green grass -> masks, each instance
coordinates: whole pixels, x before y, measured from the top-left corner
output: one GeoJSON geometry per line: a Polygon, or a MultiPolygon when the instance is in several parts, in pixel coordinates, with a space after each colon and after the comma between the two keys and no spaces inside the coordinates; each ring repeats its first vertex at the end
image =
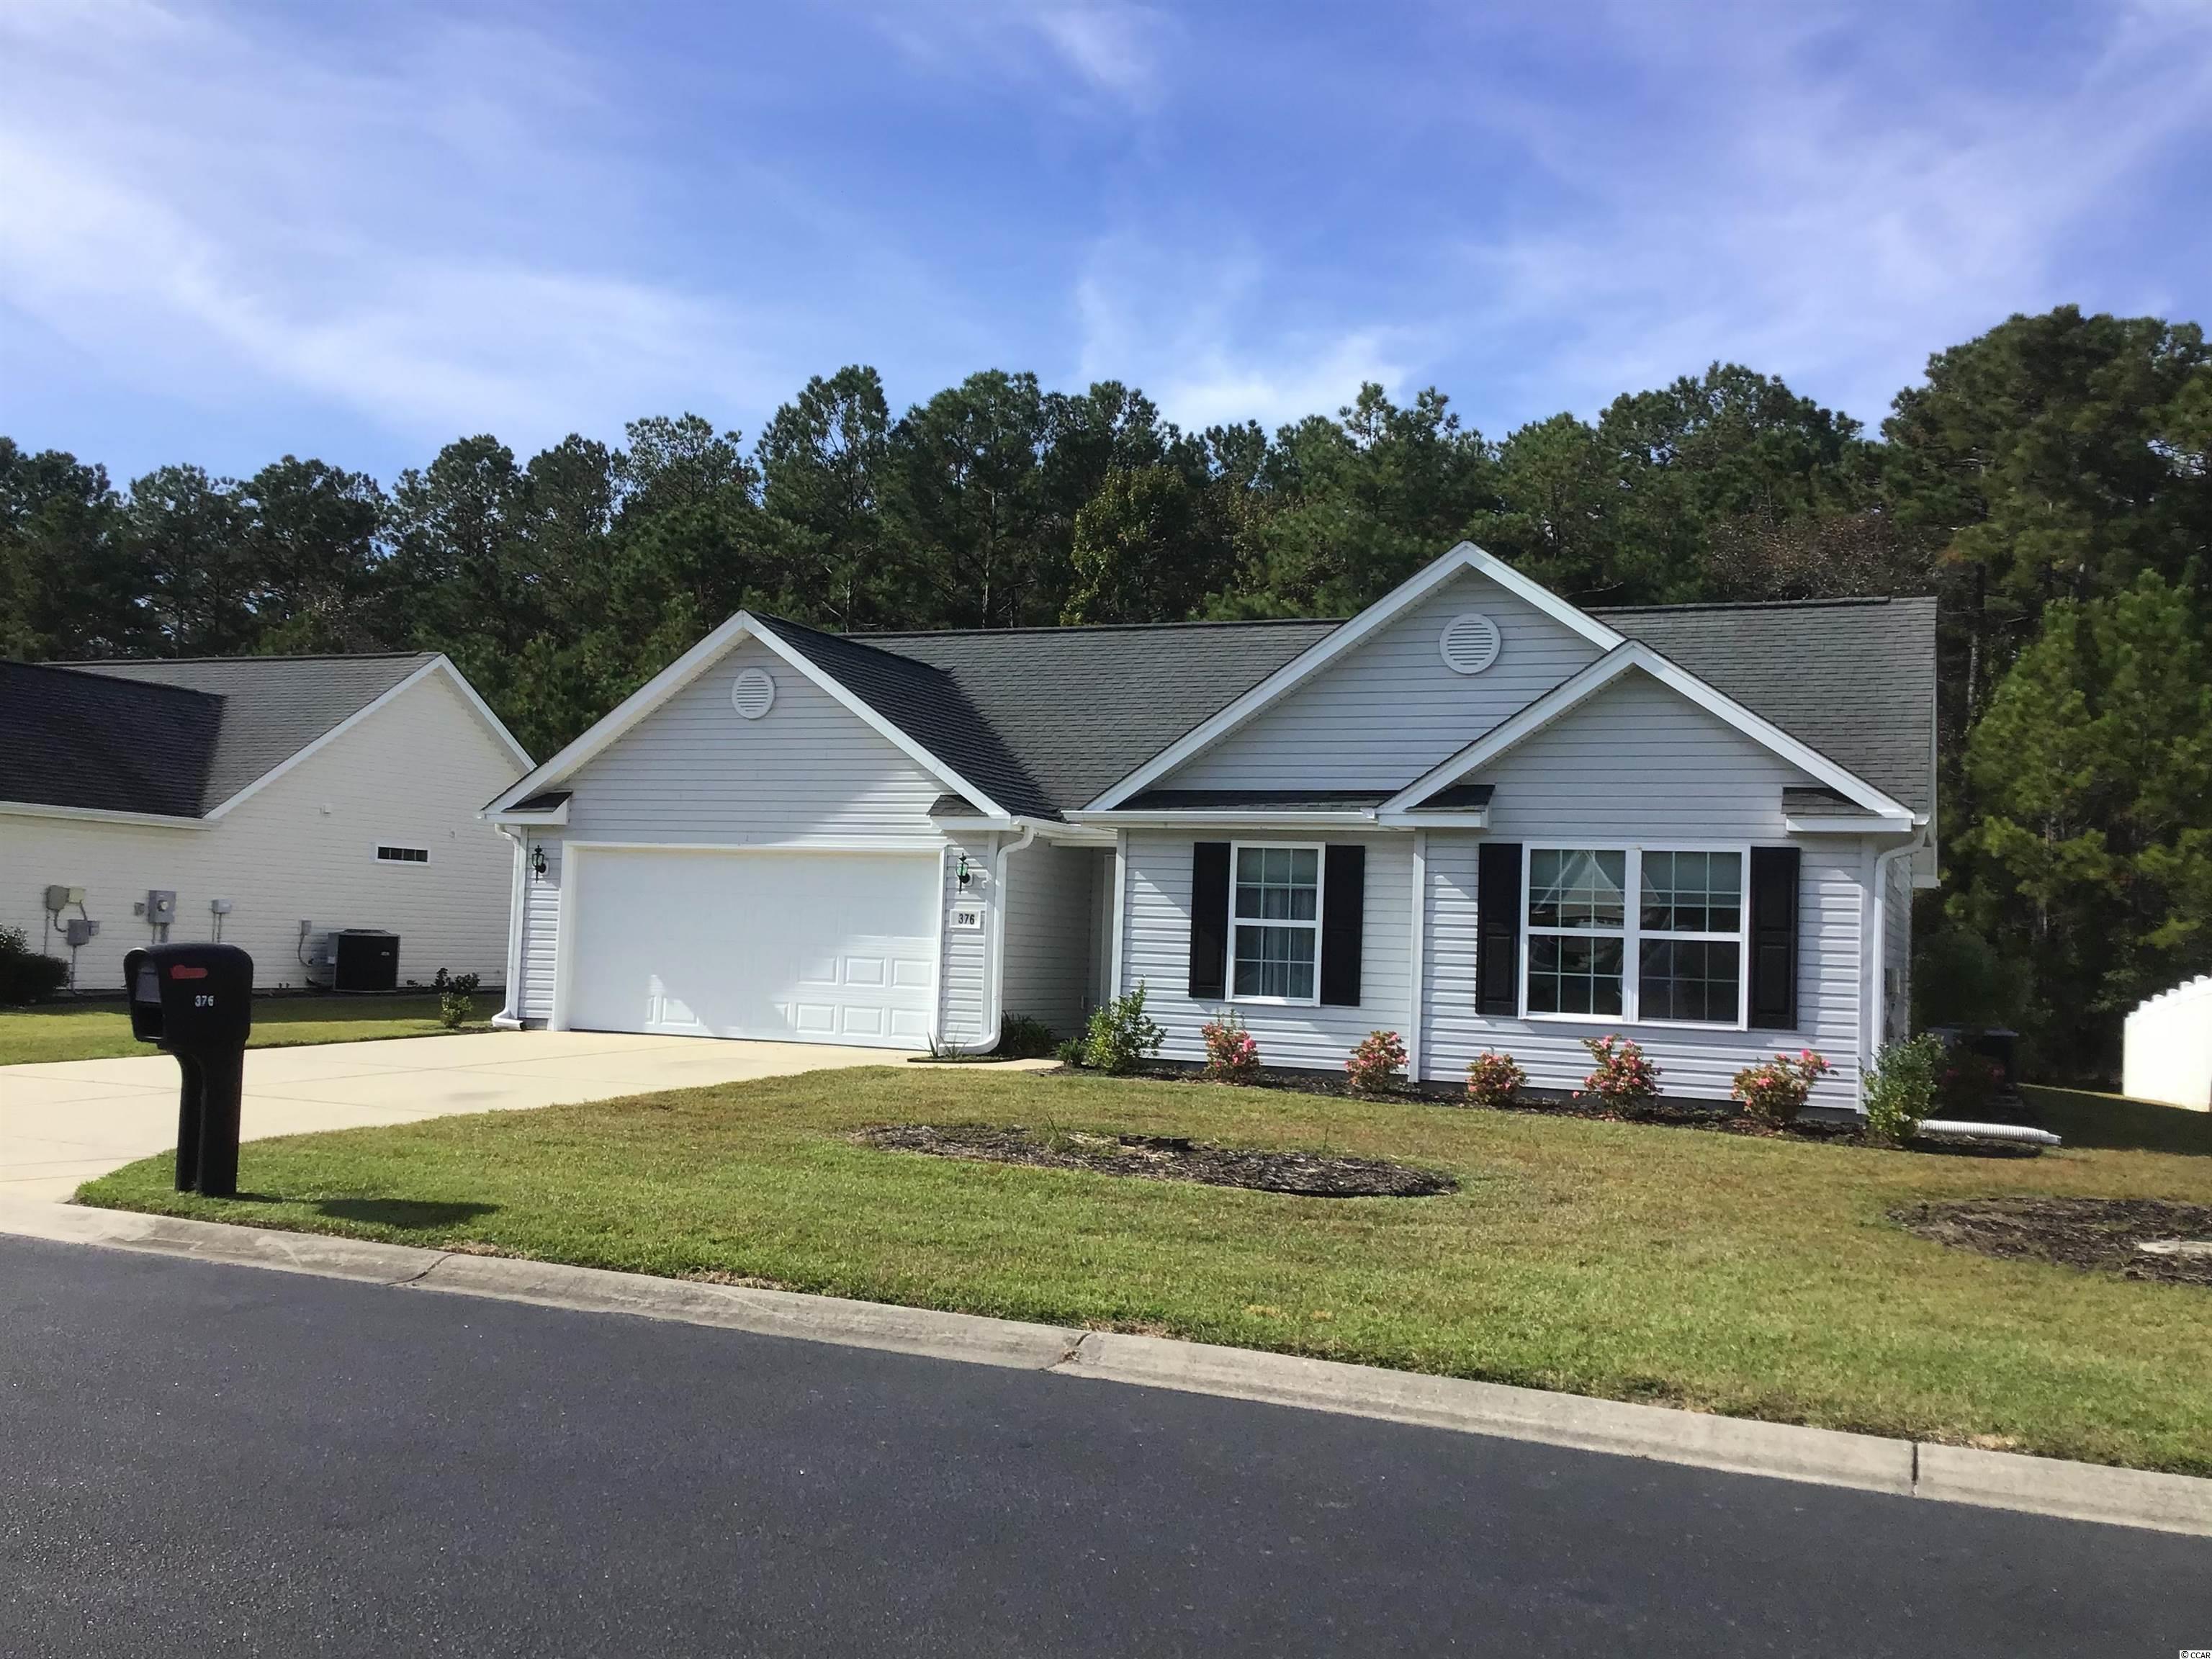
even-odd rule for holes
{"type": "MultiPolygon", "coordinates": [[[[417,996],[258,998],[253,1004],[250,1048],[280,1047],[442,1034],[435,994],[417,996]]],[[[113,1057],[156,1052],[131,1036],[126,1008],[120,1001],[94,1004],[64,1003],[0,1012],[0,1066],[113,1057]]],[[[476,998],[471,1029],[480,1029],[500,1008],[497,997],[476,998]]]]}
{"type": "Polygon", "coordinates": [[[2087,1148],[2139,1149],[2187,1156],[2212,1157],[2212,1112],[2197,1111],[2114,1095],[2025,1085],[2021,1092],[2043,1126],[2061,1135],[2069,1145],[2087,1148]]]}
{"type": "Polygon", "coordinates": [[[1203,1085],[1070,1076],[884,1068],[830,1073],[618,1101],[249,1143],[235,1203],[174,1194],[167,1158],[147,1160],[85,1187],[85,1202],[674,1275],[742,1274],[801,1290],[1048,1322],[1118,1328],[1794,1422],[2212,1474],[2212,1292],[1955,1252],[1900,1231],[1884,1212],[1911,1200],[2030,1192],[2212,1200],[2212,1160],[2160,1152],[2070,1149],[2034,1159],[1990,1159],[1203,1085]],[[1315,1200],[1092,1174],[952,1161],[851,1145],[847,1130],[880,1121],[1017,1122],[1036,1128],[1139,1131],[1399,1158],[1454,1170],[1463,1190],[1432,1200],[1315,1200]]]}

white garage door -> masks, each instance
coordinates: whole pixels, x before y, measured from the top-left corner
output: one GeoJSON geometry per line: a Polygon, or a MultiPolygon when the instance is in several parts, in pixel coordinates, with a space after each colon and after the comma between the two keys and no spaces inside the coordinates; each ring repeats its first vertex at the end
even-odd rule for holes
{"type": "Polygon", "coordinates": [[[934,855],[574,848],[568,872],[562,940],[566,1024],[576,1029],[915,1048],[926,1047],[934,997],[933,942],[939,872],[934,855]]]}

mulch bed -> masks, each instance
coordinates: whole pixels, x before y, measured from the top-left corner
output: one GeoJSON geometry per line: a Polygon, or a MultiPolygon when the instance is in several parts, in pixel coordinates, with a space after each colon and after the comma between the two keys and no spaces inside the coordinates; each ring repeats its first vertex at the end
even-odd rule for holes
{"type": "Polygon", "coordinates": [[[1456,1191],[1459,1183],[1449,1175],[1382,1160],[1296,1152],[1241,1149],[1181,1138],[1129,1134],[1107,1135],[1064,1132],[1042,1137],[1018,1126],[904,1124],[871,1127],[852,1137],[862,1145],[952,1158],[1164,1180],[1179,1180],[1289,1194],[1322,1197],[1421,1197],[1456,1191]]]}
{"type": "Polygon", "coordinates": [[[2212,1239],[2212,1206],[2158,1200],[2026,1196],[1927,1203],[1892,1210],[1891,1218],[1908,1231],[1931,1241],[2000,1258],[2040,1261],[2142,1279],[2212,1285],[2212,1258],[2149,1255],[2135,1248],[2141,1243],[2166,1239],[2212,1239]]]}

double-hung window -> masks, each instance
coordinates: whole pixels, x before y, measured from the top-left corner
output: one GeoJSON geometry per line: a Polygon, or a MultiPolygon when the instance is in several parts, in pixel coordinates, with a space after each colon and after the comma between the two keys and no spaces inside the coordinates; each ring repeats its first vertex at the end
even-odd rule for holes
{"type": "Polygon", "coordinates": [[[1523,1009],[1527,1016],[1739,1026],[1745,1023],[1744,933],[1747,856],[1744,851],[1626,847],[1531,848],[1527,852],[1523,1009]]]}
{"type": "Polygon", "coordinates": [[[1240,845],[1234,848],[1231,994],[1236,999],[1311,1004],[1316,1002],[1321,908],[1322,862],[1319,848],[1240,845]]]}

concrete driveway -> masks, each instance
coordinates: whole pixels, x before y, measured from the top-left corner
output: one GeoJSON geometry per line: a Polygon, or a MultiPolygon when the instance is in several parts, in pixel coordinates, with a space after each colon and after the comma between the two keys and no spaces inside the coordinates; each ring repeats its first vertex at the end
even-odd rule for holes
{"type": "MultiPolygon", "coordinates": [[[[246,1055],[242,1127],[245,1139],[404,1122],[441,1115],[540,1107],[839,1067],[905,1063],[903,1055],[878,1049],[578,1032],[516,1031],[374,1041],[251,1050],[246,1055]]],[[[0,1197],[61,1200],[86,1180],[174,1146],[179,1068],[169,1055],[148,1055],[0,1067],[0,1197]]]]}

